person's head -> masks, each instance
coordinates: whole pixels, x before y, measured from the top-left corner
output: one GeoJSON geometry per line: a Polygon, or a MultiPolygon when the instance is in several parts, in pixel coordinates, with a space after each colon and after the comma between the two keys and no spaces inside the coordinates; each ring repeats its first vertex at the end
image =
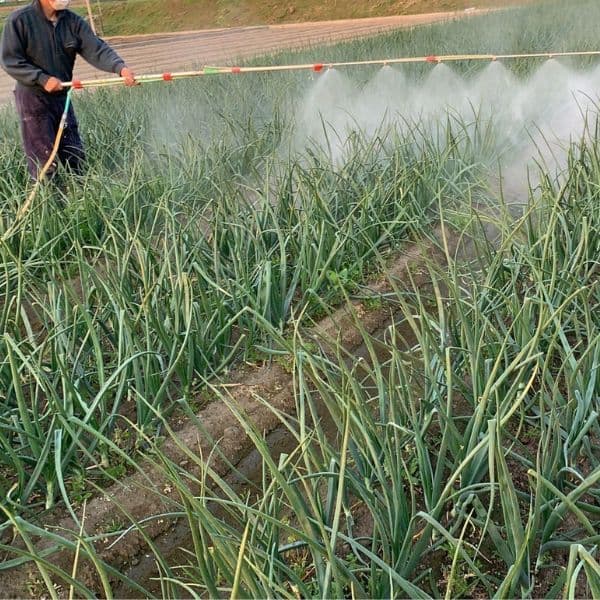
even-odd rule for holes
{"type": "Polygon", "coordinates": [[[71,3],[71,0],[39,0],[45,10],[55,11],[59,11],[67,9],[71,3]]]}

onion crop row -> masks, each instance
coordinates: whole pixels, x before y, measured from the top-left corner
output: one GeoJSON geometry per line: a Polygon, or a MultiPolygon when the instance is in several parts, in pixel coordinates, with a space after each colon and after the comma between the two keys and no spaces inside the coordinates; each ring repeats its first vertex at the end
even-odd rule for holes
{"type": "MultiPolygon", "coordinates": [[[[354,326],[363,332],[364,358],[349,356],[330,339],[321,344],[299,324],[286,333],[253,308],[254,323],[269,333],[271,351],[284,354],[295,380],[296,416],[280,415],[282,426],[295,441],[292,452],[273,457],[266,441],[220,386],[208,384],[215,396],[228,403],[263,460],[263,479],[240,493],[197,456],[196,464],[206,468],[196,478],[167,458],[149,437],[154,460],[175,493],[171,514],[188,520],[193,543],[182,566],[155,550],[161,573],[162,595],[281,597],[447,597],[481,595],[492,597],[595,597],[600,579],[598,541],[600,484],[599,369],[600,338],[598,266],[598,138],[593,132],[570,149],[566,178],[545,178],[516,223],[506,211],[494,220],[500,238],[494,246],[479,225],[480,214],[463,209],[463,234],[476,246],[470,261],[447,254],[447,266],[429,263],[430,286],[419,287],[390,280],[394,292],[375,301],[389,303],[394,317],[376,339],[362,328],[362,311],[354,311],[354,326]]],[[[338,281],[338,291],[352,313],[351,292],[338,281]]],[[[36,532],[21,519],[16,528],[24,537],[36,532]]],[[[111,573],[97,560],[97,567],[107,580],[111,573]]],[[[88,539],[81,554],[94,555],[88,539]]],[[[54,569],[42,563],[48,578],[54,569]]],[[[67,575],[62,582],[77,585],[67,575]]]]}

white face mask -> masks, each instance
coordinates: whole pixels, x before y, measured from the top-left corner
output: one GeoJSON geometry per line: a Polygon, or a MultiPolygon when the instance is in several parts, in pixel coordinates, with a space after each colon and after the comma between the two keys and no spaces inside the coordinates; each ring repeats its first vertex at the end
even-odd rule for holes
{"type": "Polygon", "coordinates": [[[51,0],[50,4],[54,10],[59,11],[67,9],[71,3],[71,0],[51,0]]]}

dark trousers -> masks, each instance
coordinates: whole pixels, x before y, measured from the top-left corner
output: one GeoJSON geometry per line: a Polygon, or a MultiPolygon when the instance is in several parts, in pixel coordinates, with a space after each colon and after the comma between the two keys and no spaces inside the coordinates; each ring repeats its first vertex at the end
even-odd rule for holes
{"type": "MultiPolygon", "coordinates": [[[[20,117],[22,138],[30,175],[34,180],[38,178],[38,173],[47,161],[53,148],[66,101],[66,94],[48,94],[35,89],[30,89],[20,86],[16,86],[15,93],[17,111],[20,117]]],[[[56,158],[75,174],[82,174],[85,156],[76,118],[72,106],[70,106],[64,131],[56,158]]],[[[58,166],[56,159],[47,172],[47,177],[52,178],[58,166]]]]}

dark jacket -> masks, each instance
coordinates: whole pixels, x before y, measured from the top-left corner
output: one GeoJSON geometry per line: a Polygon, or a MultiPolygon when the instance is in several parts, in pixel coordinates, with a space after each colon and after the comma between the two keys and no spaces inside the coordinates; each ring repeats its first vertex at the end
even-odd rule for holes
{"type": "Polygon", "coordinates": [[[51,75],[65,82],[72,80],[75,59],[78,54],[95,67],[105,71],[119,73],[125,64],[115,51],[102,40],[95,35],[86,21],[72,11],[64,10],[57,13],[58,19],[55,25],[47,19],[38,0],[34,0],[31,4],[10,14],[5,25],[2,37],[0,62],[4,70],[17,81],[17,85],[40,90],[51,75]]]}

